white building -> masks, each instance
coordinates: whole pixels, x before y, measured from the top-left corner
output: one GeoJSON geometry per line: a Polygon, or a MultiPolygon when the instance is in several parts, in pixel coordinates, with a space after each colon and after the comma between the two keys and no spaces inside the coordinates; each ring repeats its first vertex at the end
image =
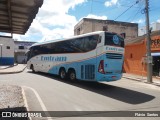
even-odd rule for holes
{"type": "Polygon", "coordinates": [[[29,49],[30,46],[36,42],[22,41],[14,41],[15,45],[15,51],[14,49],[15,53],[15,62],[18,63],[25,63],[27,58],[27,56],[25,54],[29,49]]]}
{"type": "MultiPolygon", "coordinates": [[[[155,31],[160,30],[160,23],[156,22],[151,24],[150,25],[151,31],[155,31]]],[[[142,36],[142,35],[146,34],[146,26],[142,26],[144,27],[140,27],[138,30],[138,36],[142,36]]]]}
{"type": "Polygon", "coordinates": [[[0,37],[0,65],[13,65],[14,63],[14,42],[12,38],[8,37],[0,37]]]}

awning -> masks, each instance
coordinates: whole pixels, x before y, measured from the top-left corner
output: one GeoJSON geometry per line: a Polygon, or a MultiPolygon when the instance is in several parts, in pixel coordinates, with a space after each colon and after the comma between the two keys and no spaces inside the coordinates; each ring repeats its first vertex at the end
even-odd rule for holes
{"type": "Polygon", "coordinates": [[[158,53],[151,53],[151,56],[160,56],[160,52],[156,52],[158,53]]]}
{"type": "Polygon", "coordinates": [[[33,20],[38,12],[40,7],[42,6],[43,2],[43,0],[0,0],[0,32],[9,33],[14,34],[12,33],[19,34],[25,34],[29,28],[33,20]]]}

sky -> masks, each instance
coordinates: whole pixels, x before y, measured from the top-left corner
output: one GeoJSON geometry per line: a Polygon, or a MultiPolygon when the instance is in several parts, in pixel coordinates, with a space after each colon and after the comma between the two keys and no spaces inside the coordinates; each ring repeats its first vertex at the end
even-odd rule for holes
{"type": "MultiPolygon", "coordinates": [[[[143,10],[145,6],[145,0],[44,0],[43,4],[31,25],[29,29],[26,33],[25,35],[21,35],[13,34],[13,38],[20,41],[28,41],[41,42],[51,40],[56,40],[58,39],[70,37],[74,35],[74,26],[83,18],[91,18],[107,20],[112,20],[126,22],[138,23],[140,27],[145,26],[145,15],[143,10]],[[129,10],[126,9],[133,5],[129,10]],[[136,1],[140,1],[137,4],[136,1]],[[123,14],[121,14],[125,11],[127,11],[123,14]]],[[[149,9],[150,23],[159,22],[160,22],[160,0],[149,0],[149,9]]]]}

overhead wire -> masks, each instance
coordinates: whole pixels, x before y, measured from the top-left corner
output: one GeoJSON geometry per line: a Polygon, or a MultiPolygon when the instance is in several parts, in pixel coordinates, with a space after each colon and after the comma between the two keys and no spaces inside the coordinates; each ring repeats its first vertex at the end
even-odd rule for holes
{"type": "Polygon", "coordinates": [[[91,0],[91,5],[90,14],[92,14],[93,10],[93,0],[91,0]]]}
{"type": "MultiPolygon", "coordinates": [[[[87,0],[90,1],[90,14],[93,14],[93,4],[94,2],[98,3],[103,4],[106,2],[104,1],[98,0],[100,1],[96,0],[87,0]]],[[[125,4],[127,5],[122,4],[124,5],[118,4],[119,5],[115,8],[116,7],[110,9],[113,10],[118,9],[116,8],[121,6],[122,7],[128,7],[130,5],[128,4],[129,5],[125,4]]],[[[135,6],[131,6],[135,8],[141,8],[136,6],[135,6]]],[[[138,1],[140,0],[135,0],[138,1]]],[[[94,9],[94,11],[95,11],[95,10],[94,9]]],[[[96,9],[96,11],[97,11],[97,10],[96,9]]],[[[99,9],[99,11],[100,11],[100,10],[99,9]]]]}
{"type": "Polygon", "coordinates": [[[140,6],[138,10],[137,9],[137,13],[136,11],[135,14],[130,16],[126,21],[131,22],[132,22],[136,19],[134,18],[137,18],[138,14],[141,15],[142,15],[141,11],[143,10],[144,4],[140,5],[140,1],[139,3],[139,7],[140,6]]]}
{"type": "Polygon", "coordinates": [[[135,16],[131,15],[128,19],[125,20],[128,21],[133,21],[138,14],[142,12],[141,11],[142,7],[140,7],[134,15],[135,16]]]}
{"type": "MultiPolygon", "coordinates": [[[[135,19],[139,13],[141,13],[141,9],[139,9],[140,11],[137,12],[130,21],[130,22],[134,22],[132,21],[135,20],[135,19]]],[[[142,16],[143,14],[139,14],[142,16]]]]}
{"type": "MultiPolygon", "coordinates": [[[[106,2],[104,1],[92,0],[88,0],[94,2],[101,4],[104,4],[106,2]]],[[[131,6],[124,4],[126,5],[122,4],[118,4],[118,6],[126,7],[130,7],[131,6]]],[[[140,7],[133,6],[133,7],[138,8],[140,7]]]]}
{"type": "Polygon", "coordinates": [[[118,16],[113,20],[116,20],[120,17],[130,9],[135,5],[139,3],[141,0],[135,0],[137,1],[133,4],[123,12],[118,16]]]}
{"type": "MultiPolygon", "coordinates": [[[[139,2],[143,0],[136,0],[135,3],[130,6],[126,5],[118,5],[124,7],[129,7],[127,9],[114,19],[115,20],[116,20],[124,14],[130,9],[134,7],[135,8],[139,8],[135,14],[134,13],[134,17],[133,15],[126,20],[128,21],[129,20],[132,21],[136,18],[139,13],[144,14],[145,10],[144,12],[145,8],[143,11],[142,7],[144,6],[137,7],[139,6],[134,6],[139,3],[141,3],[139,2]],[[142,9],[142,10],[141,11],[141,9],[142,9]],[[133,17],[132,18],[132,16],[133,16],[133,17]],[[131,19],[132,20],[130,20],[130,19],[131,19]]],[[[92,0],[88,0],[91,1],[91,7],[90,11],[91,15],[93,11],[93,2],[95,2],[99,3],[104,4],[105,1],[92,0]]]]}

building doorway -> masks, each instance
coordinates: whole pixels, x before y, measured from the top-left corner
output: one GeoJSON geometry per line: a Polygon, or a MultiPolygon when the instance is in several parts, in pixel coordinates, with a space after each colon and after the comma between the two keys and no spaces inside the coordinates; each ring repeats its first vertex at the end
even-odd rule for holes
{"type": "Polygon", "coordinates": [[[153,56],[153,76],[160,76],[160,56],[153,56]]]}

